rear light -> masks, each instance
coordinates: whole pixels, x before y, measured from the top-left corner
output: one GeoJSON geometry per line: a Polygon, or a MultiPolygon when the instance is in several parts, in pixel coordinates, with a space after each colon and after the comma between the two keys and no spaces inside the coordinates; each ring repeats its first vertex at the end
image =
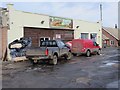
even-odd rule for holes
{"type": "Polygon", "coordinates": [[[45,50],[45,55],[48,55],[48,49],[45,50]]]}

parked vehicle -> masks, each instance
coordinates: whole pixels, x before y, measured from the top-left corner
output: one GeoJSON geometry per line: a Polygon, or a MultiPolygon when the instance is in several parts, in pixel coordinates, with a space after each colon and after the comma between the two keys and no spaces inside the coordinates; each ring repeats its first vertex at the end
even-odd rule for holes
{"type": "Polygon", "coordinates": [[[26,57],[32,61],[33,63],[34,64],[41,60],[48,60],[50,64],[52,64],[56,65],[59,57],[66,57],[64,58],[68,60],[71,59],[72,53],[71,55],[71,50],[60,40],[46,40],[48,41],[43,41],[40,46],[41,47],[34,47],[28,48],[28,50],[26,52],[26,57]]]}
{"type": "Polygon", "coordinates": [[[72,47],[72,41],[69,41],[65,43],[71,50],[72,47]]]}
{"type": "Polygon", "coordinates": [[[91,54],[96,54],[100,55],[101,51],[101,49],[99,45],[95,42],[91,41],[93,40],[83,39],[73,39],[72,42],[72,46],[71,53],[72,51],[73,55],[82,54],[86,54],[87,57],[91,56],[91,54]]]}

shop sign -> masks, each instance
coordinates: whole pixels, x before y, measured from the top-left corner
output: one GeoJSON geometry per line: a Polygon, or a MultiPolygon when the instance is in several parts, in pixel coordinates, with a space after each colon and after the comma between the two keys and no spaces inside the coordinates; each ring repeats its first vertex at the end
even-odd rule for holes
{"type": "Polygon", "coordinates": [[[73,27],[73,23],[72,19],[61,18],[57,17],[50,17],[50,27],[55,28],[59,28],[72,29],[73,27]]]}

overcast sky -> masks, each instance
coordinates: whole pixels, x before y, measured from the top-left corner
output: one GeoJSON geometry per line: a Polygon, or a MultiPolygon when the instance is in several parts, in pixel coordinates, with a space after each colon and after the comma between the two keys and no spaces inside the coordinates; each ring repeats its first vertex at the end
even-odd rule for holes
{"type": "MultiPolygon", "coordinates": [[[[106,27],[114,27],[115,24],[118,24],[118,3],[116,2],[101,2],[103,3],[97,2],[11,2],[14,4],[14,8],[18,10],[26,11],[31,12],[37,13],[50,15],[53,16],[65,17],[75,19],[83,20],[91,22],[98,22],[100,19],[100,6],[98,5],[102,4],[103,12],[102,10],[103,14],[103,26],[106,27]]],[[[6,4],[9,2],[1,2],[0,5],[0,7],[6,7],[6,4]]]]}

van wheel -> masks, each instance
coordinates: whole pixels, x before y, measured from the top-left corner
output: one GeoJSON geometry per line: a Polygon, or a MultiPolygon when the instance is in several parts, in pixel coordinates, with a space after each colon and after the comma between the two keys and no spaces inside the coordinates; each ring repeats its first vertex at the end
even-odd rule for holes
{"type": "Polygon", "coordinates": [[[54,55],[52,60],[50,60],[50,64],[55,65],[57,64],[58,59],[57,55],[54,55]]]}
{"type": "Polygon", "coordinates": [[[91,56],[91,54],[89,50],[86,52],[86,56],[89,57],[91,56]]]}
{"type": "Polygon", "coordinates": [[[99,56],[101,54],[101,50],[99,49],[97,53],[99,56]]]}
{"type": "Polygon", "coordinates": [[[77,56],[77,54],[75,53],[73,53],[73,56],[77,56]]]}

